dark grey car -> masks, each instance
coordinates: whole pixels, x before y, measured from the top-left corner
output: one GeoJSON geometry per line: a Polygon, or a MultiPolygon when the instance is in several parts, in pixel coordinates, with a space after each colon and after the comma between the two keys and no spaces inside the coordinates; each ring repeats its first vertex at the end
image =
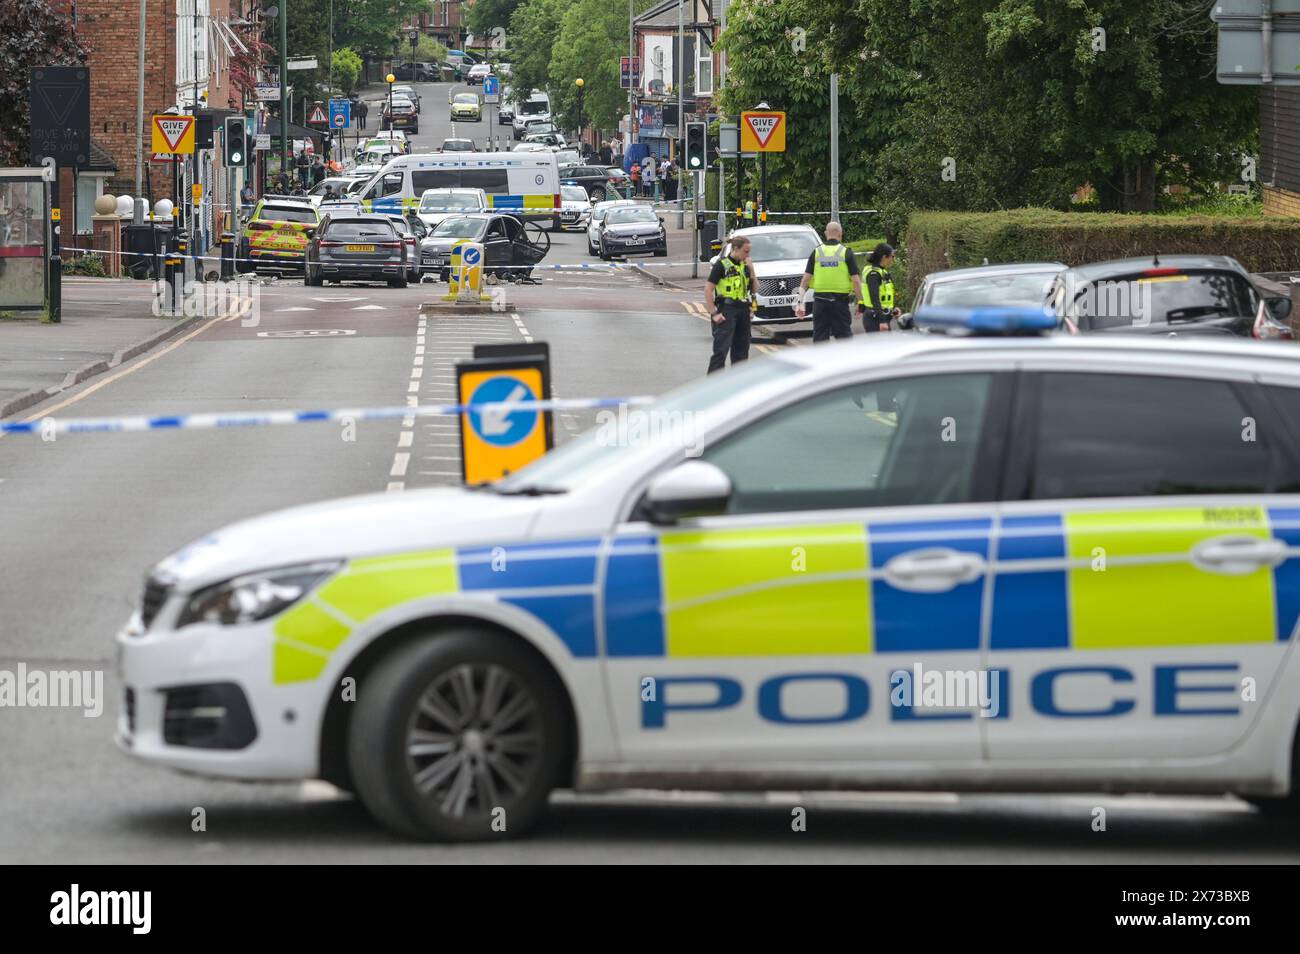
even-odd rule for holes
{"type": "Polygon", "coordinates": [[[386,215],[347,215],[338,217],[326,217],[312,233],[306,252],[305,285],[318,287],[328,280],[339,281],[350,280],[387,281],[390,287],[406,287],[408,270],[406,242],[386,215]]]}
{"type": "Polygon", "coordinates": [[[600,237],[600,258],[607,261],[612,256],[651,253],[658,257],[667,256],[666,232],[663,223],[652,208],[642,205],[622,207],[613,207],[606,214],[600,237]]]}

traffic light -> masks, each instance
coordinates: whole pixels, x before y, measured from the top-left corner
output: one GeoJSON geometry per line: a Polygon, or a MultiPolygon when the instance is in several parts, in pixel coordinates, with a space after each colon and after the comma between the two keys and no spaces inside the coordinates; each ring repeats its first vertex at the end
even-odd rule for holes
{"type": "Polygon", "coordinates": [[[240,116],[232,116],[225,119],[224,128],[224,163],[227,168],[244,167],[248,165],[248,151],[247,118],[240,116]]]}
{"type": "Polygon", "coordinates": [[[705,122],[688,122],[687,127],[685,162],[685,170],[692,172],[697,172],[706,170],[707,160],[706,154],[707,144],[707,128],[705,122]]]}

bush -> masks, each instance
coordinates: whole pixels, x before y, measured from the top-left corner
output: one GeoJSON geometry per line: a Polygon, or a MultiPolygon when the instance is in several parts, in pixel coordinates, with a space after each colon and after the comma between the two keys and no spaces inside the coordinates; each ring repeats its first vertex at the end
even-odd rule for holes
{"type": "Polygon", "coordinates": [[[1111,259],[1175,253],[1231,255],[1252,272],[1282,272],[1300,267],[1300,220],[1246,215],[1147,215],[1061,212],[1028,208],[991,213],[918,212],[909,217],[905,243],[908,259],[908,293],[914,293],[925,274],[951,268],[1023,261],[1060,261],[1070,266],[1111,259]]]}
{"type": "Polygon", "coordinates": [[[77,275],[93,277],[107,277],[108,274],[102,256],[96,253],[75,254],[72,258],[66,259],[62,262],[62,273],[66,275],[77,275]]]}

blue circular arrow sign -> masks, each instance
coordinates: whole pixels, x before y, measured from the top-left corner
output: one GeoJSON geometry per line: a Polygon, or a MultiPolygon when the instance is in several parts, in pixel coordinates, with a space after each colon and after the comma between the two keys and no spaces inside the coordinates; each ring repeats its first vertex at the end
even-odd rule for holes
{"type": "Polygon", "coordinates": [[[501,407],[482,411],[473,409],[469,414],[471,427],[481,439],[496,446],[507,447],[518,444],[530,435],[536,426],[540,412],[535,409],[510,410],[506,405],[524,401],[537,401],[538,397],[526,383],[513,376],[504,375],[483,381],[471,395],[469,403],[474,405],[501,402],[501,407]]]}

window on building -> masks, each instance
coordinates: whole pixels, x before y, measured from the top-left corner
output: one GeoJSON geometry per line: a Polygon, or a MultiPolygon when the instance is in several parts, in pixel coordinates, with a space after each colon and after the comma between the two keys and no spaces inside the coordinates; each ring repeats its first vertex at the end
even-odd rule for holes
{"type": "Polygon", "coordinates": [[[711,95],[713,91],[713,64],[711,47],[707,43],[701,42],[698,56],[695,84],[695,94],[700,95],[711,95]]]}
{"type": "Polygon", "coordinates": [[[95,212],[94,207],[95,200],[102,192],[102,178],[96,176],[80,175],[77,180],[75,207],[76,220],[75,225],[75,231],[79,234],[90,233],[93,229],[92,218],[95,212]]]}
{"type": "Polygon", "coordinates": [[[664,51],[662,47],[654,49],[653,56],[654,79],[662,81],[664,78],[664,51]]]}

